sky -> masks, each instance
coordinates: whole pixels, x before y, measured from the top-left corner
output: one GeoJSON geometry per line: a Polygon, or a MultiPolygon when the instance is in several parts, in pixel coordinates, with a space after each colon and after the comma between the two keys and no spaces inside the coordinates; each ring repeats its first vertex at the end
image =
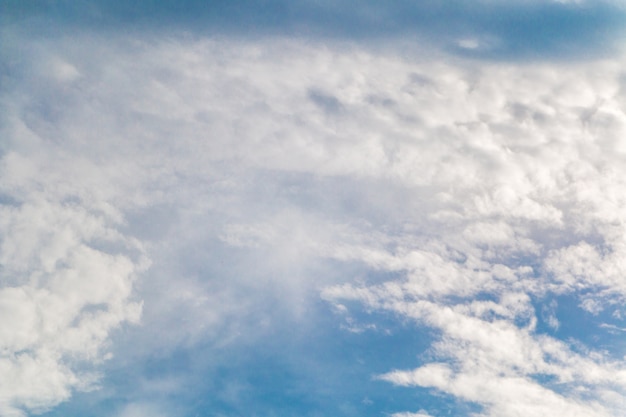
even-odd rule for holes
{"type": "Polygon", "coordinates": [[[626,3],[620,1],[480,0],[303,1],[5,0],[0,5],[0,416],[7,417],[376,417],[621,417],[626,409],[626,117],[626,3]]]}

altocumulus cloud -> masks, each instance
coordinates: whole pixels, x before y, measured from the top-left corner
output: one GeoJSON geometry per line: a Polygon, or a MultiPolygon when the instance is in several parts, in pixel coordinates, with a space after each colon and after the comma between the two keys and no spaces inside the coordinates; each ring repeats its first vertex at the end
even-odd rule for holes
{"type": "MultiPolygon", "coordinates": [[[[421,365],[413,369],[389,369],[374,378],[401,386],[425,387],[477,406],[476,416],[618,416],[626,404],[626,370],[623,344],[613,339],[598,349],[587,340],[560,337],[556,328],[583,318],[597,318],[593,331],[623,326],[626,184],[626,97],[622,55],[585,62],[523,62],[479,61],[422,47],[368,48],[352,40],[315,41],[266,36],[258,39],[99,33],[82,29],[79,36],[31,37],[16,29],[5,29],[3,51],[0,186],[0,279],[0,414],[20,416],[42,412],[70,398],[73,392],[99,389],[100,371],[123,324],[134,324],[142,345],[116,350],[117,355],[146,355],[201,343],[236,344],[244,337],[262,339],[288,315],[307,321],[306,305],[321,297],[337,312],[336,321],[354,331],[376,331],[376,326],[359,323],[358,310],[387,312],[413,325],[408,331],[431,331],[436,335],[421,365]],[[548,326],[542,324],[542,302],[574,299],[571,314],[557,317],[552,303],[548,326]],[[318,265],[337,265],[340,273],[320,275],[318,265]],[[279,305],[256,317],[268,296],[279,305]],[[361,268],[366,277],[343,274],[361,268]],[[209,279],[197,270],[206,268],[214,275],[209,279]],[[201,251],[207,245],[216,255],[201,251]]],[[[111,415],[168,415],[167,409],[140,399],[111,415]]],[[[395,410],[398,417],[440,415],[444,411],[416,405],[413,410],[395,410]]],[[[175,381],[151,390],[180,390],[175,381]]],[[[479,47],[480,41],[461,39],[461,47],[479,47]]]]}

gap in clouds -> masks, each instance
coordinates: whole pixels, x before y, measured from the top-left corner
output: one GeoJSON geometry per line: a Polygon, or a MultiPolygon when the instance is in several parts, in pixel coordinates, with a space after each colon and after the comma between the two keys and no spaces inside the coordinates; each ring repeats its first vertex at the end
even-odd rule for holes
{"type": "Polygon", "coordinates": [[[61,406],[44,416],[69,416],[78,415],[102,403],[113,413],[131,403],[141,401],[161,404],[164,409],[174,406],[180,407],[169,412],[186,415],[241,414],[253,409],[259,414],[306,415],[323,415],[330,412],[348,416],[387,413],[412,407],[416,400],[426,407],[444,404],[451,409],[462,410],[463,406],[444,396],[430,397],[428,392],[407,392],[372,378],[372,373],[386,370],[388,357],[408,366],[419,362],[416,356],[427,348],[429,341],[427,334],[411,331],[393,318],[374,314],[367,318],[384,328],[345,333],[337,324],[335,316],[329,313],[326,305],[320,303],[309,317],[314,320],[294,324],[282,323],[272,329],[272,338],[258,338],[221,348],[200,344],[172,352],[168,355],[141,359],[131,365],[112,359],[106,367],[105,387],[114,387],[95,393],[96,403],[92,402],[94,395],[78,395],[76,401],[61,406]]]}
{"type": "MultiPolygon", "coordinates": [[[[616,332],[614,327],[619,327],[623,321],[623,303],[607,303],[602,306],[602,310],[589,311],[584,308],[585,300],[593,300],[593,298],[585,298],[562,296],[555,298],[553,315],[557,318],[561,317],[556,328],[552,327],[548,332],[555,334],[561,339],[578,341],[584,346],[592,347],[600,351],[612,351],[623,352],[624,341],[620,331],[616,332]],[[564,320],[565,318],[574,316],[579,317],[576,321],[564,320]]],[[[547,320],[546,327],[550,327],[549,319],[547,320]]],[[[548,304],[544,302],[542,306],[548,304]]]]}

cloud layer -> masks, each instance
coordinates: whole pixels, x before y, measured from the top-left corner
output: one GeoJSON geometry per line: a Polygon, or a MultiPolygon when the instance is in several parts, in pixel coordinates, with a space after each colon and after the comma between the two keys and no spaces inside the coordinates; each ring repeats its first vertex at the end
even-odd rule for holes
{"type": "MultiPolygon", "coordinates": [[[[620,58],[586,63],[500,64],[471,61],[422,48],[409,53],[400,48],[383,52],[352,44],[264,38],[257,40],[121,37],[83,33],[80,37],[22,38],[19,52],[6,48],[3,94],[0,227],[2,231],[0,310],[1,374],[14,376],[0,386],[1,414],[16,415],[44,410],[69,398],[73,389],[92,389],[114,331],[126,322],[137,323],[144,300],[144,343],[132,354],[218,339],[221,344],[234,343],[242,332],[257,337],[281,318],[271,308],[262,321],[253,316],[270,299],[281,305],[280,313],[306,317],[305,305],[322,294],[354,332],[372,328],[352,317],[359,309],[347,301],[359,301],[366,309],[387,311],[439,334],[422,366],[412,370],[391,370],[378,377],[397,385],[430,387],[481,407],[476,415],[505,417],[551,415],[616,416],[624,404],[626,373],[619,344],[596,350],[583,341],[561,340],[555,332],[559,322],[601,315],[604,326],[623,326],[624,274],[625,157],[626,101],[620,58]],[[538,307],[560,297],[573,298],[580,307],[568,318],[538,307]],[[340,265],[334,274],[316,275],[328,265],[340,265]],[[354,266],[366,271],[362,276],[343,275],[354,266]],[[542,327],[542,313],[553,318],[547,328],[542,327]]],[[[128,405],[121,415],[143,415],[152,405],[128,405]]]]}

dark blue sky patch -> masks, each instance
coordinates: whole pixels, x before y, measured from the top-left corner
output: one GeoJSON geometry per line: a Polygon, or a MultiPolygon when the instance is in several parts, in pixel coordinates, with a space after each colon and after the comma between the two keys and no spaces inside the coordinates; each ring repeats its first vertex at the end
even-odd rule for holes
{"type": "Polygon", "coordinates": [[[612,48],[615,38],[623,36],[624,10],[599,2],[595,4],[571,5],[555,3],[535,4],[529,6],[511,5],[493,9],[485,13],[473,14],[472,20],[475,24],[468,27],[469,32],[474,31],[476,36],[494,37],[499,41],[492,47],[461,50],[457,48],[457,52],[470,56],[496,59],[569,58],[584,60],[602,55],[612,48]]]}
{"type": "MultiPolygon", "coordinates": [[[[193,34],[247,36],[269,35],[307,37],[322,39],[346,39],[371,43],[388,40],[419,40],[453,53],[474,58],[500,60],[543,59],[591,59],[611,52],[622,37],[626,13],[623,8],[606,2],[587,2],[580,4],[564,4],[553,2],[511,2],[483,3],[456,0],[447,2],[398,0],[386,2],[367,1],[356,4],[347,0],[334,2],[266,0],[262,1],[201,1],[197,0],[167,1],[144,0],[132,2],[118,0],[75,2],[67,0],[38,2],[9,0],[3,3],[3,20],[8,23],[41,18],[69,27],[97,28],[115,27],[119,30],[137,31],[144,28],[157,33],[165,29],[189,31],[193,34]]],[[[33,25],[33,30],[43,30],[37,25],[33,25]]]]}

